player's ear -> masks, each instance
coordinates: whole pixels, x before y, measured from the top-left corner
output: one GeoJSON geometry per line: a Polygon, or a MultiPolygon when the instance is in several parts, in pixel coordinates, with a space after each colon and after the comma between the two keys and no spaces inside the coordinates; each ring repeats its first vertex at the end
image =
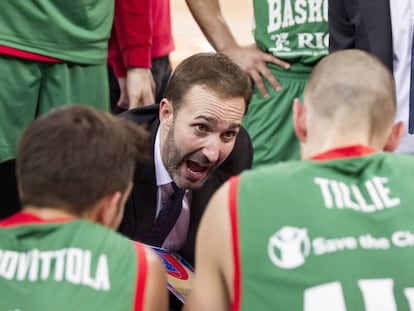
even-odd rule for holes
{"type": "Polygon", "coordinates": [[[121,217],[119,214],[120,204],[122,197],[122,193],[118,191],[106,195],[98,202],[97,207],[97,221],[103,225],[111,228],[116,229],[117,224],[119,221],[119,217],[121,217]]]}
{"type": "Polygon", "coordinates": [[[395,124],[394,124],[388,136],[387,140],[383,149],[384,151],[393,152],[399,145],[404,132],[404,126],[403,122],[399,122],[395,124]]]}
{"type": "Polygon", "coordinates": [[[160,122],[168,127],[172,126],[174,113],[172,104],[170,100],[166,98],[163,98],[160,103],[159,110],[159,116],[160,122]]]}
{"type": "Polygon", "coordinates": [[[295,97],[293,104],[293,124],[295,133],[300,142],[304,143],[307,139],[307,135],[306,120],[305,115],[306,117],[306,106],[302,105],[299,99],[295,97]]]}

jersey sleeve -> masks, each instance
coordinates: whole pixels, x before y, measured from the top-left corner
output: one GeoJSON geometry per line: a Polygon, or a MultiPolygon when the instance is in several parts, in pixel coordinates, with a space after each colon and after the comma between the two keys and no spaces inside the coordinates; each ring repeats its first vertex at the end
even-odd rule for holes
{"type": "Polygon", "coordinates": [[[136,67],[151,68],[152,27],[151,0],[126,0],[124,1],[115,1],[115,13],[111,39],[109,42],[109,64],[112,66],[117,77],[125,76],[127,68],[136,67]]]}
{"type": "Polygon", "coordinates": [[[143,309],[144,298],[146,281],[147,277],[147,267],[148,265],[145,250],[143,245],[137,242],[133,241],[134,246],[137,254],[137,270],[136,287],[133,308],[133,310],[138,311],[143,309]]]}
{"type": "Polygon", "coordinates": [[[229,179],[229,199],[228,203],[230,222],[231,234],[232,250],[233,254],[234,276],[233,286],[234,294],[234,299],[231,307],[231,311],[236,311],[240,310],[241,294],[241,275],[239,244],[238,220],[237,213],[237,203],[238,191],[240,176],[236,176],[229,179]]]}

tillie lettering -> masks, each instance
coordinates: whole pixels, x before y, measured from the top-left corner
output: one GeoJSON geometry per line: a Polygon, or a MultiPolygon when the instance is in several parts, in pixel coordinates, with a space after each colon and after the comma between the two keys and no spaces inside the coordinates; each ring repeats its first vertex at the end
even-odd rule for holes
{"type": "Polygon", "coordinates": [[[339,209],[347,208],[363,212],[373,212],[381,210],[385,208],[391,208],[400,205],[400,199],[397,197],[392,197],[390,188],[386,185],[388,182],[388,178],[384,177],[374,177],[364,182],[364,191],[356,185],[348,185],[343,182],[331,179],[316,177],[314,180],[315,184],[319,186],[324,200],[325,207],[331,209],[335,207],[339,209]]]}

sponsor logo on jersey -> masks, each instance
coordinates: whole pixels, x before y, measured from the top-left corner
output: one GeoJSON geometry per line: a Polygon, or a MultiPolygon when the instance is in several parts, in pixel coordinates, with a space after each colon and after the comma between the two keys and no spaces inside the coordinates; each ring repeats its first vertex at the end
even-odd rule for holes
{"type": "Polygon", "coordinates": [[[276,32],[282,29],[298,25],[326,22],[328,21],[328,0],[267,0],[268,6],[269,21],[267,29],[268,33],[276,32]]]}
{"type": "Polygon", "coordinates": [[[297,268],[305,264],[310,255],[318,256],[327,255],[339,252],[359,250],[388,250],[393,247],[400,248],[414,247],[414,233],[409,230],[398,230],[393,232],[388,236],[382,236],[378,237],[368,233],[361,234],[356,236],[351,235],[329,238],[318,236],[310,238],[310,231],[306,228],[301,228],[290,226],[284,226],[273,234],[268,240],[268,256],[271,262],[280,269],[292,269],[297,268]]]}
{"type": "Polygon", "coordinates": [[[310,241],[307,233],[307,229],[285,226],[270,237],[268,244],[268,254],[271,261],[277,266],[284,269],[291,269],[296,268],[304,264],[306,258],[309,254],[310,250],[310,241]]]}
{"type": "Polygon", "coordinates": [[[273,42],[273,46],[268,47],[268,51],[274,55],[279,57],[298,56],[307,56],[320,57],[328,54],[329,38],[327,23],[328,17],[328,0],[268,0],[268,17],[267,32],[269,39],[273,42]],[[302,31],[296,32],[292,27],[308,24],[310,25],[320,23],[326,24],[325,31],[319,27],[319,31],[306,32],[302,31]]]}

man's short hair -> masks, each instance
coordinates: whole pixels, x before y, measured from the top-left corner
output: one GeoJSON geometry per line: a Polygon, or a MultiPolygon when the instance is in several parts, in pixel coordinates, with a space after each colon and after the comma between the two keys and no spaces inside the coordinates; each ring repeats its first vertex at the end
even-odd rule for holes
{"type": "Polygon", "coordinates": [[[247,106],[250,100],[252,91],[250,78],[245,72],[226,55],[219,53],[198,53],[187,58],[178,65],[170,78],[165,91],[164,96],[172,102],[174,109],[179,110],[183,98],[189,89],[196,85],[200,86],[204,86],[214,91],[220,97],[224,99],[239,98],[244,98],[247,113],[247,106]]]}
{"type": "Polygon", "coordinates": [[[148,134],[133,123],[87,106],[74,105],[57,108],[37,119],[24,131],[19,144],[17,162],[17,175],[23,205],[28,206],[61,208],[78,215],[91,206],[104,196],[117,191],[125,192],[131,182],[136,161],[142,157],[146,150],[148,134]]]}

